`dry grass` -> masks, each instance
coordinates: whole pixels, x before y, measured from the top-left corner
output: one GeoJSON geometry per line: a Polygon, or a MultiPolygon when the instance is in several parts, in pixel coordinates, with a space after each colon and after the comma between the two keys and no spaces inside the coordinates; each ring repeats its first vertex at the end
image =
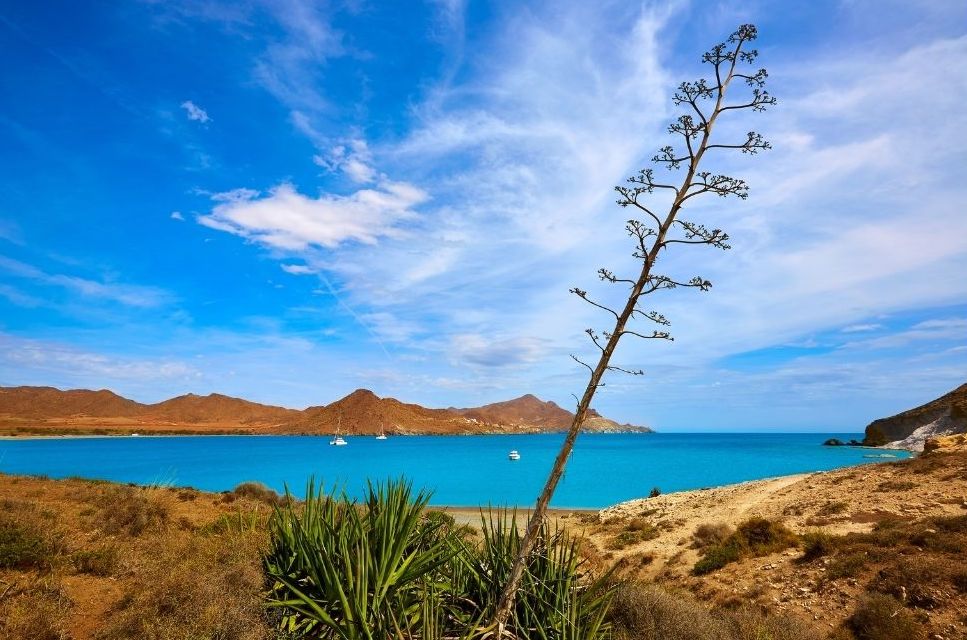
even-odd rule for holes
{"type": "Polygon", "coordinates": [[[668,591],[654,585],[627,584],[618,590],[611,612],[615,640],[818,640],[822,637],[816,630],[800,621],[768,614],[759,608],[744,603],[734,608],[710,608],[690,594],[684,592],[668,591]]]}
{"type": "Polygon", "coordinates": [[[97,500],[100,511],[99,521],[103,532],[109,535],[124,534],[137,537],[147,532],[161,532],[169,525],[171,508],[172,492],[164,489],[118,486],[110,488],[97,500]]]}
{"type": "Polygon", "coordinates": [[[271,508],[245,495],[227,506],[219,496],[183,490],[133,487],[75,480],[58,481],[0,476],[0,557],[9,558],[0,569],[0,638],[14,640],[208,639],[244,640],[274,637],[262,606],[263,577],[260,552],[266,540],[265,523],[271,508]],[[29,502],[12,499],[12,495],[29,497],[29,502]]]}
{"type": "Polygon", "coordinates": [[[60,587],[44,581],[38,581],[20,588],[15,582],[5,586],[4,596],[0,601],[0,636],[7,640],[71,640],[68,621],[72,606],[71,601],[60,587]]]}
{"type": "Polygon", "coordinates": [[[230,535],[224,536],[194,536],[158,548],[149,561],[139,568],[137,580],[113,609],[106,625],[97,635],[98,640],[119,640],[133,638],[156,640],[183,638],[217,638],[251,640],[271,637],[261,605],[261,594],[264,579],[257,560],[260,555],[260,542],[255,535],[230,535]]]}

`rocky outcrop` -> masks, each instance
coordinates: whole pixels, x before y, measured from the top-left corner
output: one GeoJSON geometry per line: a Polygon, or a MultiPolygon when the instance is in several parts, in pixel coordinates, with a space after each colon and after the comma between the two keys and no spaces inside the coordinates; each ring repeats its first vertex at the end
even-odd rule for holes
{"type": "Polygon", "coordinates": [[[864,444],[874,446],[922,451],[926,439],[967,432],[967,383],[947,394],[925,404],[893,416],[872,421],[866,428],[864,444]]]}

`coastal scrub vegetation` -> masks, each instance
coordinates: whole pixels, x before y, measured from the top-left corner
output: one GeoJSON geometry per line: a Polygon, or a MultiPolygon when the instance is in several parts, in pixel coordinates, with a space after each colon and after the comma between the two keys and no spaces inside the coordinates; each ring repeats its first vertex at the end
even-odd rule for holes
{"type": "Polygon", "coordinates": [[[748,198],[749,185],[742,179],[706,169],[707,160],[727,151],[753,155],[772,147],[760,133],[749,131],[742,137],[721,141],[712,135],[721,117],[726,119],[743,111],[761,112],[776,104],[776,100],[765,88],[768,72],[764,69],[747,68],[755,63],[759,53],[750,46],[759,36],[755,25],[743,24],[724,41],[712,47],[700,59],[710,67],[710,77],[680,83],[672,98],[674,105],[684,111],[667,128],[679,146],[663,145],[651,160],[658,169],[677,173],[670,180],[659,177],[654,168],[644,168],[616,188],[618,205],[635,213],[624,225],[633,245],[632,256],[642,263],[637,274],[620,274],[604,266],[596,272],[600,281],[627,289],[627,298],[615,308],[575,286],[570,292],[609,315],[615,323],[602,331],[592,327],[585,330],[598,354],[597,363],[593,365],[572,354],[573,359],[588,370],[590,376],[564,441],[537,501],[493,619],[499,634],[508,622],[529,554],[538,542],[547,510],[598,388],[602,386],[606,372],[619,372],[642,375],[642,369],[614,365],[610,360],[624,335],[650,340],[671,340],[670,321],[663,313],[643,307],[643,298],[678,287],[708,292],[713,284],[702,275],[686,276],[656,272],[657,263],[672,247],[703,246],[724,250],[729,249],[729,235],[720,228],[682,218],[680,214],[702,196],[748,198]],[[745,86],[744,96],[736,99],[732,94],[737,86],[745,86]],[[647,323],[651,330],[635,326],[635,321],[647,323]]]}
{"type": "Polygon", "coordinates": [[[756,557],[770,554],[797,545],[800,541],[795,534],[780,523],[763,518],[755,517],[740,523],[735,531],[723,538],[723,531],[714,529],[711,525],[700,526],[695,535],[695,542],[702,551],[702,556],[694,566],[692,571],[694,575],[702,575],[719,569],[726,565],[746,557],[756,557]]]}
{"type": "MultiPolygon", "coordinates": [[[[267,606],[278,612],[281,630],[300,637],[364,640],[393,637],[427,640],[447,637],[476,638],[489,632],[484,623],[493,613],[501,587],[522,540],[514,513],[499,512],[483,518],[481,539],[454,525],[453,520],[426,510],[429,494],[413,491],[404,481],[370,485],[363,500],[357,503],[344,496],[320,494],[310,482],[305,502],[297,507],[292,502],[277,509],[269,525],[271,541],[264,565],[271,587],[267,606]]],[[[605,639],[609,631],[606,615],[614,586],[590,575],[583,566],[575,544],[560,531],[543,530],[543,545],[529,556],[520,597],[516,601],[509,625],[516,637],[541,639],[560,638],[605,639]]]]}
{"type": "MultiPolygon", "coordinates": [[[[703,576],[688,575],[691,563],[680,565],[681,575],[661,577],[669,565],[644,541],[614,556],[603,549],[615,533],[660,530],[658,545],[668,544],[665,528],[641,515],[605,523],[577,514],[561,520],[575,537],[547,528],[542,533],[543,544],[533,554],[508,628],[518,639],[567,638],[745,640],[890,640],[897,638],[959,637],[967,587],[967,574],[962,561],[967,549],[967,518],[956,503],[949,504],[941,514],[917,519],[884,516],[864,532],[841,534],[814,530],[799,537],[801,552],[770,553],[769,566],[784,556],[788,573],[765,571],[747,555],[703,576]],[[797,595],[804,585],[823,607],[812,611],[832,616],[819,625],[792,612],[795,602],[774,603],[761,581],[782,581],[782,589],[797,595]]],[[[274,527],[304,526],[307,505],[290,499],[271,506],[253,496],[233,499],[189,489],[135,487],[79,480],[54,480],[0,475],[0,521],[13,548],[43,549],[0,568],[0,638],[15,640],[225,639],[272,640],[324,637],[325,624],[310,630],[295,609],[300,598],[284,595],[265,563],[283,565],[301,578],[294,555],[286,566],[272,538],[274,527]],[[167,517],[134,533],[125,525],[104,534],[102,517],[109,503],[143,505],[150,512],[162,505],[167,517]],[[292,603],[265,607],[268,599],[292,603]]],[[[372,557],[391,558],[437,554],[424,572],[385,590],[393,597],[369,597],[368,603],[410,603],[393,615],[407,633],[378,636],[410,639],[479,638],[494,629],[487,624],[522,536],[512,513],[495,513],[475,529],[458,523],[450,513],[426,508],[425,496],[398,484],[373,486],[377,500],[345,501],[339,496],[315,495],[317,513],[331,513],[334,523],[356,522],[341,533],[335,528],[317,538],[307,535],[296,553],[323,553],[308,541],[321,540],[355,564],[346,575],[340,567],[328,589],[361,600],[361,579],[377,565],[352,559],[366,545],[372,557]],[[386,555],[376,547],[404,540],[402,556],[386,555]],[[399,533],[404,523],[408,535],[398,538],[376,533],[378,528],[399,533]]],[[[731,546],[766,551],[793,542],[773,520],[753,519],[732,526],[715,520],[696,528],[694,537],[673,540],[678,552],[731,546]]],[[[967,468],[967,457],[944,453],[929,464],[937,481],[967,468]]],[[[923,469],[923,460],[877,466],[869,485],[923,469]]],[[[335,620],[342,605],[318,598],[317,604],[335,620]]],[[[400,563],[379,562],[398,576],[400,563]]],[[[293,584],[307,595],[316,592],[295,580],[293,584]]]]}

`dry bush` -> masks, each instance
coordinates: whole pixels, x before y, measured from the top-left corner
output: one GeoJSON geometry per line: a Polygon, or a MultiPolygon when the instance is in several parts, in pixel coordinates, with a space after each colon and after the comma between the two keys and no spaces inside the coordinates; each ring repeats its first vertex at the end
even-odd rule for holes
{"type": "Polygon", "coordinates": [[[261,535],[254,531],[221,535],[182,537],[171,535],[154,537],[149,541],[154,547],[147,564],[137,569],[137,581],[128,590],[121,602],[111,611],[96,640],[119,640],[133,638],[148,640],[171,640],[189,638],[256,640],[271,637],[267,620],[261,605],[264,579],[260,564],[261,535]]]}
{"type": "Polygon", "coordinates": [[[817,510],[817,515],[822,516],[829,516],[839,514],[847,510],[848,504],[842,501],[838,501],[836,502],[829,502],[825,504],[817,510]]]}
{"type": "Polygon", "coordinates": [[[740,537],[755,556],[765,555],[797,545],[798,539],[790,530],[780,523],[759,517],[753,517],[738,525],[736,536],[740,537]]]}
{"type": "Polygon", "coordinates": [[[645,541],[651,540],[659,536],[659,532],[655,526],[643,518],[635,518],[628,522],[621,531],[611,538],[606,544],[606,548],[611,550],[620,549],[638,544],[645,541]]]}
{"type": "Polygon", "coordinates": [[[104,532],[110,535],[125,534],[137,537],[148,531],[162,531],[167,527],[170,517],[169,497],[162,489],[130,487],[114,487],[99,497],[99,525],[104,532]]]}
{"type": "Polygon", "coordinates": [[[917,483],[910,481],[905,481],[889,480],[881,483],[877,486],[877,490],[885,492],[906,491],[914,489],[918,486],[917,483]]]}
{"type": "Polygon", "coordinates": [[[627,583],[618,589],[612,603],[610,612],[615,640],[731,640],[727,625],[717,618],[690,594],[678,593],[673,594],[657,587],[627,583]]]}
{"type": "Polygon", "coordinates": [[[868,586],[869,590],[891,595],[901,600],[905,605],[926,609],[933,609],[951,596],[952,576],[956,566],[940,560],[919,557],[915,559],[902,558],[879,571],[876,577],[868,586]]]}
{"type": "Polygon", "coordinates": [[[75,569],[79,573],[94,575],[104,577],[114,575],[120,563],[120,553],[117,546],[110,544],[105,544],[94,549],[78,551],[70,556],[75,569]]]}
{"type": "Polygon", "coordinates": [[[847,621],[847,625],[854,633],[858,640],[923,640],[927,637],[923,628],[903,606],[900,602],[891,596],[875,593],[871,593],[862,599],[853,615],[847,621]]]}
{"type": "Polygon", "coordinates": [[[798,544],[798,537],[780,523],[759,517],[753,517],[739,524],[737,530],[720,543],[704,548],[702,556],[693,568],[693,575],[704,575],[745,557],[758,557],[779,551],[798,544]]]}
{"type": "Polygon", "coordinates": [[[952,585],[962,594],[967,594],[967,570],[960,569],[953,572],[950,577],[952,585]]]}
{"type": "Polygon", "coordinates": [[[243,482],[235,487],[231,493],[236,498],[246,498],[272,505],[279,505],[284,502],[284,498],[275,491],[263,484],[258,482],[243,482]]]}
{"type": "Polygon", "coordinates": [[[715,545],[721,544],[733,533],[733,529],[725,523],[705,523],[698,526],[693,534],[693,538],[695,547],[700,549],[715,545]]]}
{"type": "Polygon", "coordinates": [[[67,620],[73,603],[56,584],[39,583],[23,589],[7,592],[5,597],[0,601],[0,636],[6,640],[71,640],[67,620]]]}
{"type": "Polygon", "coordinates": [[[722,613],[724,619],[730,630],[729,638],[735,640],[818,640],[822,637],[818,631],[803,620],[793,617],[769,615],[759,607],[747,603],[739,607],[722,613]]]}
{"type": "Polygon", "coordinates": [[[760,608],[743,602],[731,609],[710,609],[690,594],[682,592],[670,592],[656,586],[628,583],[619,587],[613,600],[610,614],[616,640],[819,640],[820,636],[812,627],[795,618],[772,616],[760,608]]]}

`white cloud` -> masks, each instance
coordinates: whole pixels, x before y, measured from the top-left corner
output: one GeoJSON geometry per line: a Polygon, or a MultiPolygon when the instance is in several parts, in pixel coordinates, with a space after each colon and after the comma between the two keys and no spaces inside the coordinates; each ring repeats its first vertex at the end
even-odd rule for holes
{"type": "Polygon", "coordinates": [[[170,214],[170,218],[174,220],[180,221],[184,221],[185,219],[182,213],[178,211],[175,211],[170,214]]]}
{"type": "Polygon", "coordinates": [[[184,109],[189,120],[203,123],[207,123],[211,121],[211,119],[205,110],[196,105],[192,101],[188,100],[179,105],[184,109]]]}
{"type": "Polygon", "coordinates": [[[305,265],[295,264],[281,264],[281,269],[287,273],[294,275],[309,275],[315,273],[313,269],[305,265]]]}
{"type": "Polygon", "coordinates": [[[337,145],[331,148],[327,155],[314,155],[313,160],[317,165],[325,168],[330,171],[341,170],[356,183],[369,183],[374,181],[378,175],[372,165],[372,155],[365,140],[356,138],[348,141],[344,144],[337,145]]]}
{"type": "Polygon", "coordinates": [[[413,208],[427,200],[427,194],[414,186],[404,183],[384,181],[377,188],[360,190],[348,196],[325,194],[313,198],[302,195],[290,184],[282,183],[261,199],[255,191],[244,189],[213,195],[213,200],[219,201],[210,214],[199,218],[200,224],[247,238],[273,248],[293,251],[304,250],[312,246],[334,248],[351,241],[375,245],[380,238],[401,236],[399,223],[418,217],[413,208]]]}
{"type": "Polygon", "coordinates": [[[875,331],[883,328],[883,325],[876,323],[864,323],[860,324],[855,324],[844,327],[840,330],[843,333],[853,333],[875,331]]]}

